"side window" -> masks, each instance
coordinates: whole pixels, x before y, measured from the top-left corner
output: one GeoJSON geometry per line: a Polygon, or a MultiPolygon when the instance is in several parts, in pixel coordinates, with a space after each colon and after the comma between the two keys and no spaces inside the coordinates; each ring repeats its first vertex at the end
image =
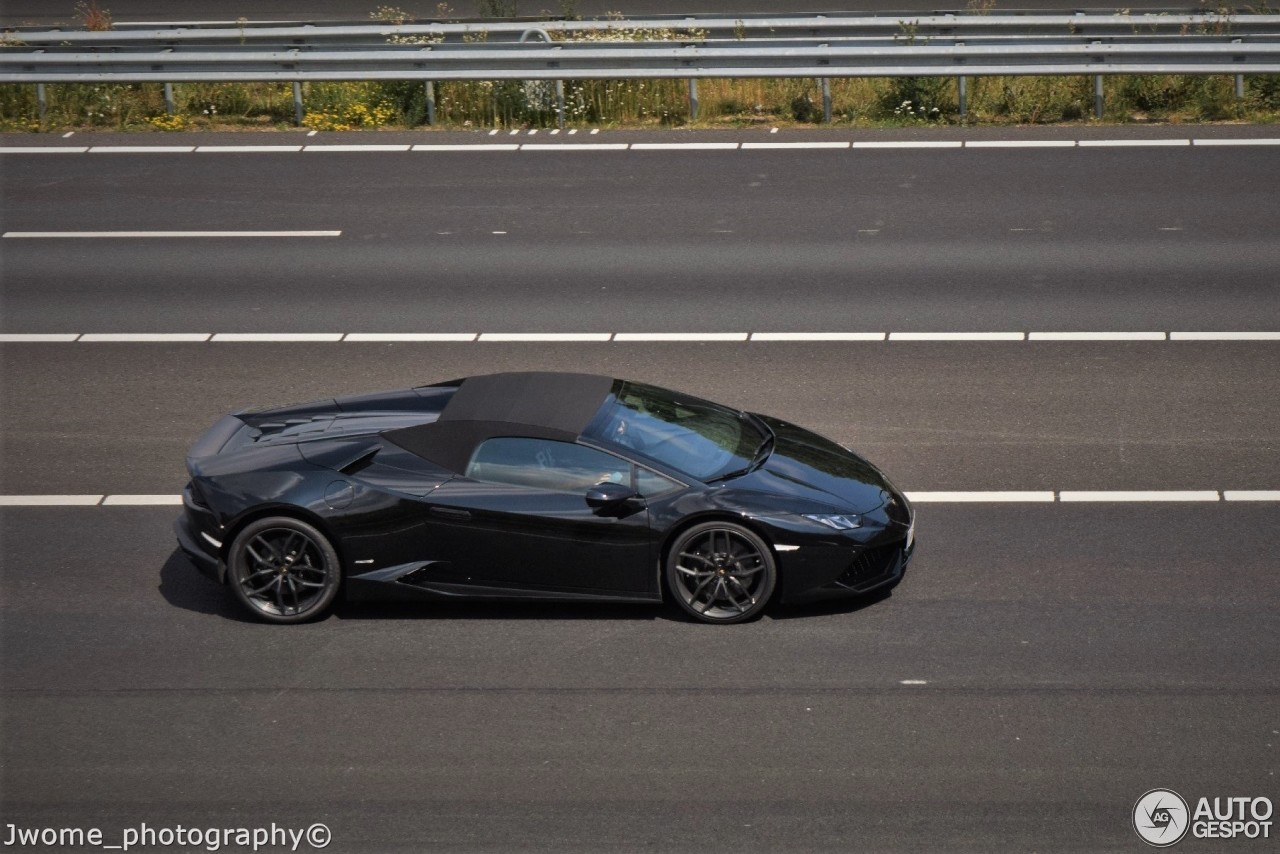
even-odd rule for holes
{"type": "Polygon", "coordinates": [[[666,477],[638,466],[637,471],[637,488],[640,495],[645,498],[656,497],[680,488],[680,484],[666,477]]]}
{"type": "Polygon", "coordinates": [[[575,444],[541,439],[509,437],[498,437],[486,440],[477,447],[465,473],[466,477],[476,480],[565,492],[584,493],[593,486],[607,481],[630,486],[630,463],[605,452],[575,444]]]}

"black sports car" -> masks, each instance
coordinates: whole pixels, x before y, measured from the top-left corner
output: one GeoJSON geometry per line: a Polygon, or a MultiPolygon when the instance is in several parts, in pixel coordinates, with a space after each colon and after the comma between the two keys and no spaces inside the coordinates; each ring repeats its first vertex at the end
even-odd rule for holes
{"type": "Polygon", "coordinates": [[[175,525],[181,548],[204,573],[229,587],[254,616],[276,623],[300,622],[324,614],[341,590],[349,598],[659,601],[667,594],[695,619],[728,624],[754,618],[774,599],[795,602],[890,588],[900,581],[914,545],[912,507],[874,466],[836,443],[780,419],[743,412],[663,388],[599,376],[567,373],[503,373],[393,391],[236,413],[217,422],[190,450],[184,513],[175,525]]]}

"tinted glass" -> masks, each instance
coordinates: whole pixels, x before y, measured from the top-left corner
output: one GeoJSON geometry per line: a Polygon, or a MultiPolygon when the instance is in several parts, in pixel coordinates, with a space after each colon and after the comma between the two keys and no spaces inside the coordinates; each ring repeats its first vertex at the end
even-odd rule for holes
{"type": "Polygon", "coordinates": [[[643,468],[637,468],[637,480],[636,484],[638,493],[644,498],[656,497],[680,488],[680,484],[668,478],[643,468]]]}
{"type": "Polygon", "coordinates": [[[742,413],[701,399],[644,384],[627,382],[621,384],[586,433],[599,441],[629,449],[701,480],[710,480],[749,466],[766,436],[742,413]]]}
{"type": "Polygon", "coordinates": [[[610,482],[630,486],[630,463],[605,452],[571,443],[529,438],[502,437],[487,439],[477,447],[464,475],[472,479],[548,490],[581,493],[600,483],[610,482]]]}

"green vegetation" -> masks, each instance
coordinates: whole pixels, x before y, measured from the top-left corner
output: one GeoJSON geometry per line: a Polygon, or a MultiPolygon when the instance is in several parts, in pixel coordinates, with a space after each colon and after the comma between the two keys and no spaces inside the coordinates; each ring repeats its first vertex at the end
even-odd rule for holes
{"type": "MultiPolygon", "coordinates": [[[[290,127],[294,120],[292,85],[262,83],[174,84],[175,115],[167,115],[161,84],[48,84],[46,114],[40,121],[34,84],[0,84],[0,130],[60,131],[77,129],[168,130],[290,127]]],[[[1016,76],[969,78],[966,116],[960,116],[955,78],[831,79],[832,117],[836,126],[898,126],[964,124],[1031,124],[1093,121],[1093,78],[1016,76]]],[[[806,79],[714,79],[698,81],[700,109],[696,121],[690,118],[686,80],[565,80],[564,84],[566,124],[596,127],[802,125],[822,122],[822,97],[817,81],[806,79]]],[[[1244,98],[1235,98],[1233,77],[1219,76],[1120,76],[1104,78],[1105,122],[1280,121],[1280,75],[1246,76],[1244,98]]],[[[427,120],[427,92],[422,82],[303,83],[307,128],[333,130],[420,127],[427,120]]],[[[557,121],[553,81],[470,81],[435,83],[436,125],[454,128],[554,127],[557,121]]],[[[694,40],[704,37],[698,30],[628,28],[622,23],[607,34],[582,36],[615,40],[694,40]]],[[[91,0],[76,7],[81,25],[94,29],[110,29],[110,13],[91,0]]],[[[509,17],[519,13],[516,0],[478,0],[482,16],[509,17]]],[[[412,19],[396,6],[379,6],[369,17],[395,25],[412,19]]],[[[995,0],[969,0],[970,12],[989,14],[995,0]]],[[[903,22],[899,40],[914,43],[918,38],[911,24],[903,22]]],[[[559,16],[574,19],[573,0],[560,0],[559,16]]],[[[422,43],[439,40],[427,37],[392,37],[395,43],[422,43]]],[[[454,12],[445,2],[435,9],[442,20],[454,12]]],[[[469,40],[484,41],[483,30],[469,40]]]]}
{"type": "MultiPolygon", "coordinates": [[[[167,116],[161,84],[49,84],[44,125],[38,119],[35,86],[28,84],[0,85],[0,130],[56,131],[82,129],[151,130],[225,129],[293,126],[292,90],[290,84],[246,83],[210,84],[174,84],[175,115],[167,116]]],[[[971,77],[968,82],[968,116],[959,117],[956,81],[951,78],[832,79],[830,83],[834,126],[884,127],[959,124],[1031,124],[1093,121],[1092,77],[971,77]]],[[[813,124],[822,121],[821,91],[811,79],[713,79],[699,81],[700,116],[690,121],[687,83],[681,80],[565,81],[566,124],[581,127],[718,127],[813,124]]],[[[1244,99],[1236,100],[1231,76],[1132,76],[1104,78],[1106,122],[1280,121],[1280,75],[1246,77],[1244,99]]],[[[426,122],[426,89],[420,82],[304,83],[305,126],[322,130],[414,128],[426,122]]],[[[455,128],[549,127],[556,125],[554,84],[549,81],[477,81],[436,83],[436,125],[455,128]]]]}

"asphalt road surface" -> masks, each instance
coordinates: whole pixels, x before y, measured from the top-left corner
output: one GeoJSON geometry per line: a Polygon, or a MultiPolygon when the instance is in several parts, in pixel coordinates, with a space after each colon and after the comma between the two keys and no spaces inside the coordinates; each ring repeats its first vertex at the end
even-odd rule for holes
{"type": "MultiPolygon", "coordinates": [[[[177,494],[185,448],[219,414],[238,408],[525,367],[598,371],[671,385],[809,425],[865,453],[907,491],[1280,490],[1280,340],[765,340],[759,332],[1279,331],[1280,145],[1071,149],[165,153],[0,154],[0,232],[337,231],[334,237],[0,238],[0,472],[0,495],[177,494]],[[76,336],[118,333],[411,333],[623,333],[609,341],[94,341],[76,336]],[[757,333],[751,340],[625,341],[625,333],[757,333]]],[[[174,547],[171,506],[0,506],[0,827],[99,827],[110,845],[138,827],[329,827],[333,851],[880,850],[1141,851],[1129,814],[1143,792],[1163,786],[1188,797],[1264,796],[1279,802],[1280,501],[918,503],[918,551],[905,581],[890,597],[782,610],[742,627],[697,626],[660,607],[343,605],[324,623],[279,629],[245,621],[228,593],[197,574],[174,547]]],[[[1153,135],[1280,137],[1275,127],[1144,130],[1153,135]]],[[[412,135],[320,137],[281,134],[271,144],[392,143],[412,135]]],[[[1269,851],[1274,841],[1188,839],[1177,850],[1269,851]]],[[[5,136],[0,145],[121,145],[119,137],[77,135],[69,140],[5,136]]],[[[488,136],[423,134],[413,140],[494,143],[488,136]]],[[[642,138],[696,142],[729,137],[686,134],[642,138]]],[[[163,136],[170,146],[228,139],[163,136]]],[[[1040,139],[1090,135],[1054,128],[1040,139]]]]}
{"type": "MultiPolygon", "coordinates": [[[[402,0],[392,3],[375,0],[100,0],[99,7],[109,11],[114,21],[125,22],[236,20],[242,16],[250,20],[307,21],[338,20],[354,21],[365,20],[380,7],[389,6],[406,11],[414,18],[429,19],[439,16],[438,3],[421,0],[402,0]]],[[[792,14],[849,11],[862,13],[907,11],[920,13],[941,10],[964,11],[967,3],[920,0],[850,0],[799,2],[795,0],[594,0],[571,0],[567,6],[559,0],[517,0],[516,9],[522,16],[563,15],[565,11],[585,17],[602,17],[616,11],[631,17],[698,13],[727,14],[792,14]]],[[[0,26],[34,24],[75,23],[77,19],[74,1],[50,2],[43,0],[6,0],[0,12],[0,26]]],[[[1081,9],[1114,12],[1120,9],[1177,9],[1190,12],[1199,8],[1195,3],[1177,3],[1170,0],[1134,0],[1121,6],[1094,2],[1072,4],[1066,0],[1008,0],[996,3],[995,10],[1032,10],[1069,12],[1081,9]]],[[[479,15],[482,6],[474,0],[459,0],[448,4],[454,17],[479,15]]]]}

